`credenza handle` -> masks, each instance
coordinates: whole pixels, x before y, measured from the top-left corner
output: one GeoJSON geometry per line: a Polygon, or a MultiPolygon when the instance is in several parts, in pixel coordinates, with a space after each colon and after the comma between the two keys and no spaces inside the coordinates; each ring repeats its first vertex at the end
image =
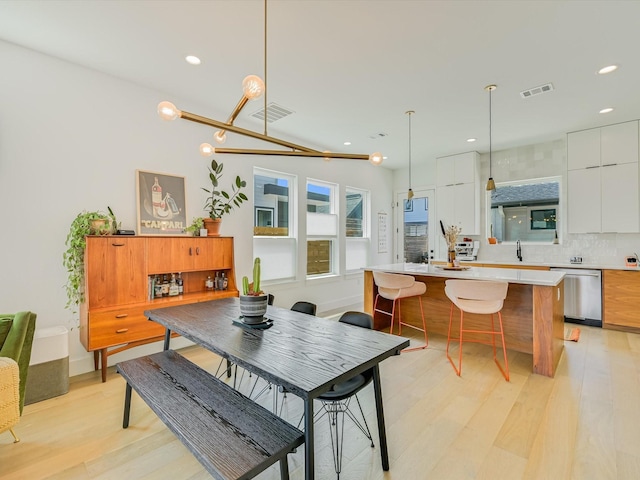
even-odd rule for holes
{"type": "Polygon", "coordinates": [[[112,246],[117,247],[121,247],[125,245],[124,243],[112,243],[112,246]]]}
{"type": "Polygon", "coordinates": [[[128,328],[124,328],[116,330],[116,333],[121,334],[119,333],[124,333],[128,331],[128,328]]]}
{"type": "Polygon", "coordinates": [[[128,316],[127,312],[122,314],[118,314],[114,317],[117,318],[124,318],[128,316]]]}
{"type": "Polygon", "coordinates": [[[191,256],[193,255],[193,251],[192,247],[189,247],[189,255],[191,256]]]}
{"type": "Polygon", "coordinates": [[[196,254],[199,255],[200,253],[200,248],[198,247],[196,247],[196,254]]]}

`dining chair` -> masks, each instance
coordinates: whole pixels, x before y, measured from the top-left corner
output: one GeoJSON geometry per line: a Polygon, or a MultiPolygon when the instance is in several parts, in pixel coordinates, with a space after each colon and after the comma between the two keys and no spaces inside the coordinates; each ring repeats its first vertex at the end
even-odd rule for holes
{"type": "Polygon", "coordinates": [[[425,283],[416,281],[414,277],[410,275],[389,273],[377,271],[373,271],[374,281],[378,289],[374,304],[374,312],[382,313],[391,317],[391,323],[389,333],[393,334],[394,322],[397,309],[398,327],[398,334],[402,335],[402,325],[417,330],[422,331],[424,335],[424,345],[418,347],[408,348],[402,351],[409,351],[425,349],[428,345],[428,339],[421,295],[425,293],[427,288],[425,283]],[[420,308],[422,323],[422,328],[402,321],[401,300],[410,298],[417,297],[420,308]],[[392,301],[392,307],[391,312],[378,308],[378,302],[381,297],[392,301]]]}
{"type": "MultiPolygon", "coordinates": [[[[343,382],[333,385],[331,390],[319,396],[322,406],[314,418],[315,423],[326,415],[328,417],[331,436],[331,441],[335,470],[339,480],[341,472],[344,437],[344,429],[345,415],[349,417],[370,442],[372,449],[375,445],[357,394],[373,381],[373,369],[370,369],[343,382]],[[355,399],[361,418],[357,418],[355,414],[350,408],[351,400],[355,399]]],[[[354,311],[347,311],[340,317],[339,322],[360,328],[373,329],[373,317],[367,313],[354,311]]],[[[298,423],[298,428],[302,423],[304,415],[298,423]]]]}
{"type": "Polygon", "coordinates": [[[310,302],[304,301],[296,301],[291,308],[292,311],[296,311],[302,313],[304,313],[315,316],[316,314],[317,308],[316,304],[310,302]]]}
{"type": "Polygon", "coordinates": [[[462,360],[462,345],[464,341],[492,345],[494,361],[504,377],[509,382],[509,369],[504,334],[501,312],[508,288],[508,283],[497,281],[465,280],[448,279],[445,283],[445,293],[451,301],[450,315],[446,354],[457,375],[461,376],[462,360]],[[490,315],[491,323],[491,329],[464,328],[464,313],[490,315]],[[452,337],[452,327],[454,306],[460,309],[459,337],[452,337]],[[452,339],[459,342],[458,365],[456,366],[449,353],[449,347],[452,339]],[[496,336],[500,336],[501,340],[505,365],[504,370],[497,359],[496,352],[496,336]],[[496,330],[494,322],[494,314],[498,314],[499,330],[496,330]],[[491,336],[491,343],[486,342],[481,336],[491,336]],[[464,334],[471,334],[472,338],[464,339],[464,334]]]}

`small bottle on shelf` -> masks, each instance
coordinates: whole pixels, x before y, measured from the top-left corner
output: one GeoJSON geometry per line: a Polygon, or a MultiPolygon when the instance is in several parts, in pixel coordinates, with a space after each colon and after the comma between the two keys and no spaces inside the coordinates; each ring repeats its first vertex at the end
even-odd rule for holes
{"type": "Polygon", "coordinates": [[[228,279],[226,276],[225,272],[222,272],[221,275],[221,290],[227,290],[228,286],[228,279]]]}
{"type": "Polygon", "coordinates": [[[183,279],[180,271],[178,274],[178,276],[176,281],[178,287],[179,295],[182,295],[184,292],[184,286],[183,279]]]}
{"type": "Polygon", "coordinates": [[[165,274],[163,275],[162,286],[162,296],[164,297],[169,295],[169,288],[170,286],[167,274],[165,274]]]}
{"type": "Polygon", "coordinates": [[[175,273],[171,273],[171,280],[169,288],[169,296],[175,296],[179,295],[179,289],[177,284],[176,277],[175,273]]]}
{"type": "Polygon", "coordinates": [[[214,283],[214,290],[220,290],[220,283],[219,272],[217,271],[215,272],[214,283]]]}
{"type": "Polygon", "coordinates": [[[159,275],[155,275],[154,284],[154,298],[161,298],[162,296],[162,284],[159,275]]]}
{"type": "Polygon", "coordinates": [[[208,275],[205,282],[205,289],[208,291],[213,291],[214,289],[214,283],[212,278],[211,275],[208,275]]]}

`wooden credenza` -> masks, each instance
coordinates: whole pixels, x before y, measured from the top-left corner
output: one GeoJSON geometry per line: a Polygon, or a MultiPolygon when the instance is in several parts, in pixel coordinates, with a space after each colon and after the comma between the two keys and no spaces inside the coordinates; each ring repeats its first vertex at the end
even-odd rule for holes
{"type": "Polygon", "coordinates": [[[87,350],[94,353],[95,368],[102,367],[102,380],[105,381],[108,356],[133,347],[157,341],[163,338],[165,330],[158,324],[148,321],[143,312],[150,309],[238,296],[235,279],[233,237],[153,237],[131,236],[88,236],[86,244],[84,263],[85,267],[85,301],[80,308],[80,341],[87,350]],[[181,295],[151,299],[150,277],[181,273],[184,291],[181,295]],[[204,284],[208,276],[215,277],[216,272],[224,272],[228,282],[226,290],[207,291],[204,284]]]}
{"type": "Polygon", "coordinates": [[[638,313],[638,300],[640,297],[640,271],[610,270],[603,270],[603,327],[613,329],[634,332],[640,332],[640,316],[638,313]]]}

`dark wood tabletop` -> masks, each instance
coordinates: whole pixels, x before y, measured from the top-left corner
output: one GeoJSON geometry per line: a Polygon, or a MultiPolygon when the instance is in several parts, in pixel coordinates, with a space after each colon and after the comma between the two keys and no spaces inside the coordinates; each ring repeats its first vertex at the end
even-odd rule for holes
{"type": "Polygon", "coordinates": [[[330,389],[333,384],[346,380],[376,365],[387,357],[397,354],[409,345],[408,339],[312,316],[269,305],[266,317],[273,320],[273,327],[263,330],[250,330],[233,324],[239,317],[239,301],[236,297],[145,311],[145,315],[150,319],[276,384],[281,385],[303,399],[314,398],[330,389]]]}

